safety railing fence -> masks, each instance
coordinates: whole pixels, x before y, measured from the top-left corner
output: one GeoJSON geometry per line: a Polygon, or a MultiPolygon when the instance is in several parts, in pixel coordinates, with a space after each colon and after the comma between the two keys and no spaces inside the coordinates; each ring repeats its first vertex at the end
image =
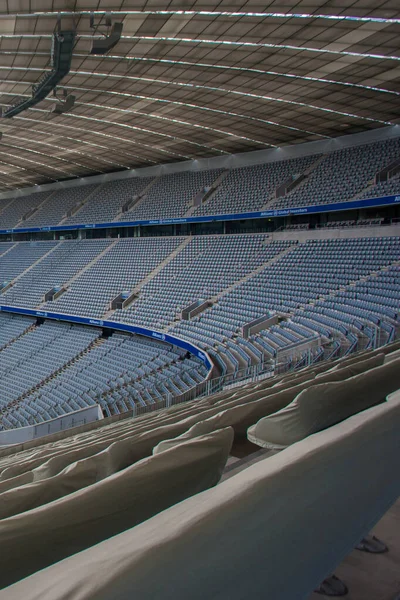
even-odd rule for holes
{"type": "MultiPolygon", "coordinates": [[[[229,374],[201,382],[181,395],[175,396],[168,394],[149,406],[137,406],[132,413],[134,417],[145,413],[159,410],[190,401],[239,386],[243,384],[255,383],[267,378],[291,372],[311,365],[315,362],[329,358],[338,358],[347,354],[351,347],[351,354],[366,349],[365,340],[361,343],[361,338],[355,343],[343,346],[343,336],[334,335],[328,344],[323,344],[314,350],[308,349],[301,355],[297,356],[295,360],[288,358],[280,359],[279,354],[277,358],[239,370],[229,374]]],[[[393,339],[388,340],[387,335],[380,326],[376,325],[372,327],[374,332],[369,349],[375,349],[387,344],[393,339]]]]}
{"type": "MultiPolygon", "coordinates": [[[[303,350],[297,348],[295,354],[289,355],[278,352],[276,357],[268,359],[263,362],[214,378],[206,379],[178,395],[171,393],[162,395],[147,404],[135,403],[132,413],[134,417],[150,412],[157,411],[214,394],[223,390],[232,389],[243,384],[254,383],[273,376],[279,375],[312,365],[314,362],[331,358],[335,358],[366,349],[374,349],[393,341],[392,336],[388,336],[388,332],[382,327],[368,322],[371,333],[369,338],[365,335],[358,338],[357,343],[349,343],[344,336],[334,332],[331,339],[322,343],[316,347],[303,350]]],[[[394,332],[394,338],[400,336],[400,329],[393,326],[394,332]]],[[[112,416],[108,409],[108,416],[112,416]]],[[[192,372],[191,368],[188,373],[192,372]]]]}
{"type": "MultiPolygon", "coordinates": [[[[133,412],[135,416],[169,407],[213,394],[223,390],[232,389],[244,383],[255,383],[264,379],[293,370],[295,365],[289,361],[270,360],[265,362],[254,365],[223,376],[207,380],[198,384],[182,394],[178,396],[168,395],[148,406],[136,406],[133,412]]],[[[312,361],[313,357],[311,352],[309,361],[312,361]]]]}

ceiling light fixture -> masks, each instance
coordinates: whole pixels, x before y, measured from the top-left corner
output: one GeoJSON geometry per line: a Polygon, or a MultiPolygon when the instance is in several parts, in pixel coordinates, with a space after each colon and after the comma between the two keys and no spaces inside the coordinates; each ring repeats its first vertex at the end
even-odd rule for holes
{"type": "Polygon", "coordinates": [[[111,16],[108,14],[104,14],[104,23],[100,20],[96,25],[93,12],[90,15],[90,28],[96,31],[103,27],[105,27],[107,31],[107,35],[103,33],[104,37],[98,39],[94,39],[92,45],[91,54],[96,55],[103,55],[110,51],[120,40],[123,28],[122,22],[112,22],[111,16]]]}

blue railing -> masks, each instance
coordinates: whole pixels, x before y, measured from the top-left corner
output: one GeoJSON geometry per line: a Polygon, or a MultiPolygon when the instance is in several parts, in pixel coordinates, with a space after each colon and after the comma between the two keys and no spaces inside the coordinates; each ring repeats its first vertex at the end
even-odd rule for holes
{"type": "Polygon", "coordinates": [[[213,365],[207,353],[201,350],[193,344],[180,338],[158,331],[138,326],[117,322],[65,314],[39,310],[28,309],[4,305],[0,305],[0,312],[4,312],[21,315],[48,319],[89,326],[105,328],[144,336],[156,340],[171,344],[189,352],[202,361],[210,371],[213,365]]]}
{"type": "Polygon", "coordinates": [[[0,234],[47,232],[68,231],[90,229],[105,229],[112,228],[179,224],[202,223],[221,221],[229,221],[281,217],[292,215],[299,215],[332,212],[361,209],[400,204],[400,195],[395,196],[387,196],[383,197],[328,204],[299,207],[275,210],[269,210],[257,212],[237,213],[181,218],[126,221],[116,221],[101,223],[82,224],[70,225],[59,225],[43,227],[28,227],[22,228],[0,229],[0,234]]]}

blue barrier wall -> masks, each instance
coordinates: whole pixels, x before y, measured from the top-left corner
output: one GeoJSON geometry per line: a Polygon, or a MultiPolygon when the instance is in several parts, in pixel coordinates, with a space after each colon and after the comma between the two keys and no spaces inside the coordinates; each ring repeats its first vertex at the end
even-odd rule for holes
{"type": "Polygon", "coordinates": [[[95,319],[45,311],[28,309],[10,306],[0,305],[0,312],[4,312],[28,316],[38,317],[89,326],[107,328],[144,336],[174,345],[189,352],[201,360],[209,370],[213,366],[207,354],[189,342],[162,332],[157,331],[137,326],[112,321],[95,319]]]}
{"type": "Polygon", "coordinates": [[[19,233],[29,233],[49,231],[67,231],[87,229],[101,229],[121,227],[150,226],[158,225],[196,223],[219,221],[228,221],[278,217],[293,215],[310,214],[349,210],[353,210],[400,204],[400,195],[395,196],[390,196],[330,204],[309,206],[275,210],[270,210],[258,212],[240,213],[195,217],[168,219],[159,219],[136,221],[98,223],[92,224],[64,225],[56,226],[9,229],[0,230],[0,234],[19,233]]]}

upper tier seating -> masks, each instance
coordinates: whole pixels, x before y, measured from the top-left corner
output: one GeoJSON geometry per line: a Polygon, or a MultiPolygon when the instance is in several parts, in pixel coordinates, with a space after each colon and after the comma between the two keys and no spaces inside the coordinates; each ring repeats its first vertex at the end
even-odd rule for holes
{"type": "Polygon", "coordinates": [[[92,183],[91,185],[79,186],[64,189],[52,193],[48,200],[42,204],[38,210],[24,223],[24,227],[39,227],[56,225],[66,216],[68,212],[81,203],[97,189],[98,185],[92,183]]]}
{"type": "Polygon", "coordinates": [[[30,213],[30,211],[36,208],[50,196],[52,192],[47,191],[43,191],[20,197],[17,196],[11,203],[0,205],[0,229],[5,229],[15,227],[19,222],[21,227],[28,226],[24,223],[20,223],[25,216],[30,213]]]}
{"type": "Polygon", "coordinates": [[[387,141],[350,148],[329,153],[325,156],[318,166],[300,186],[285,197],[277,199],[271,204],[271,208],[281,208],[328,204],[348,201],[360,195],[362,191],[371,181],[378,171],[390,164],[393,160],[400,157],[400,138],[395,138],[387,141]]]}
{"type": "Polygon", "coordinates": [[[157,179],[146,195],[144,200],[137,206],[135,206],[128,212],[122,214],[118,219],[122,221],[130,221],[152,219],[166,219],[178,216],[184,216],[191,206],[196,194],[201,193],[213,183],[221,173],[221,170],[205,170],[203,171],[189,171],[168,175],[164,175],[157,179]]]}
{"type": "Polygon", "coordinates": [[[124,204],[129,201],[142,192],[153,178],[137,177],[108,182],[104,184],[95,191],[81,209],[73,215],[65,220],[65,224],[71,225],[74,224],[107,222],[115,220],[124,204]]]}
{"type": "Polygon", "coordinates": [[[92,184],[62,189],[54,192],[40,192],[11,199],[0,199],[0,229],[15,227],[42,227],[55,225],[61,222],[66,225],[93,224],[102,222],[169,219],[195,216],[236,213],[295,207],[343,202],[358,198],[376,197],[400,193],[398,175],[385,183],[373,185],[375,175],[400,157],[400,137],[330,152],[323,155],[313,155],[232,169],[225,172],[222,168],[198,171],[186,171],[150,177],[130,177],[101,184],[92,184]],[[284,184],[297,183],[291,192],[276,199],[276,189],[284,184]],[[195,207],[204,197],[204,202],[195,207]],[[65,217],[72,210],[72,216],[65,217]],[[216,182],[216,190],[211,186],[216,182]]]}
{"type": "Polygon", "coordinates": [[[239,438],[261,417],[287,405],[316,382],[330,381],[333,371],[341,375],[344,394],[353,379],[347,379],[350,368],[362,371],[357,377],[365,383],[372,376],[366,363],[375,357],[381,363],[383,352],[368,352],[344,361],[327,362],[292,376],[269,379],[158,413],[110,424],[95,423],[20,447],[0,450],[0,539],[4,555],[0,584],[0,600],[123,600],[133,596],[151,600],[165,599],[167,579],[174,598],[213,598],[240,600],[248,593],[261,598],[267,586],[271,597],[286,600],[308,596],[383,515],[400,494],[399,480],[392,474],[400,465],[398,429],[400,425],[399,365],[386,360],[399,345],[383,348],[385,364],[375,368],[383,372],[388,367],[393,375],[380,404],[366,409],[353,402],[353,410],[339,416],[340,423],[318,431],[274,456],[269,456],[216,486],[213,490],[203,491],[218,483],[232,443],[232,427],[239,438]],[[309,544],[309,531],[313,531],[313,543],[309,544]],[[299,562],[299,550],[305,560],[299,562]]]}
{"type": "Polygon", "coordinates": [[[211,199],[201,206],[194,212],[194,216],[245,212],[261,210],[273,196],[277,187],[286,182],[291,178],[303,173],[316,161],[317,155],[305,157],[234,169],[231,170],[211,199]]]}
{"type": "Polygon", "coordinates": [[[368,198],[381,197],[395,195],[400,194],[400,172],[397,175],[387,181],[376,184],[371,187],[369,187],[359,195],[359,198],[368,198]]]}

